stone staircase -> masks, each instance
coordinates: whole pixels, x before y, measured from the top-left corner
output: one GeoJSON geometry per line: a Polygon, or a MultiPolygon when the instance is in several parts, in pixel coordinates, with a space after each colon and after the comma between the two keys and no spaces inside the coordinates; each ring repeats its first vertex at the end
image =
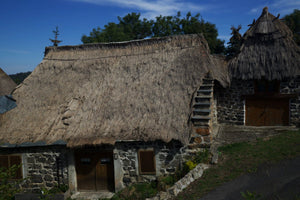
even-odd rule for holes
{"type": "Polygon", "coordinates": [[[192,124],[192,133],[189,147],[193,149],[194,148],[198,148],[209,147],[211,142],[211,130],[212,118],[212,114],[211,109],[212,111],[213,95],[213,90],[214,80],[209,74],[203,78],[202,84],[198,90],[196,96],[194,97],[191,120],[192,124]]]}

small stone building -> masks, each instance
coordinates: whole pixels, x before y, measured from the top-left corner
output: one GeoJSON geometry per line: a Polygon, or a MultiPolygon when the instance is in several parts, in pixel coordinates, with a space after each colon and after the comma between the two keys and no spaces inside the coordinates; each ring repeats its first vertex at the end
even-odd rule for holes
{"type": "Polygon", "coordinates": [[[292,34],[284,24],[265,9],[260,17],[245,34],[240,53],[228,63],[222,56],[210,55],[207,43],[202,35],[184,35],[106,44],[90,44],[75,46],[47,47],[43,60],[31,74],[12,94],[18,106],[0,116],[0,165],[8,167],[14,164],[23,164],[16,178],[27,177],[22,186],[25,190],[37,192],[42,187],[50,188],[57,184],[67,184],[73,193],[87,191],[117,191],[135,182],[150,181],[162,175],[173,173],[188,155],[197,150],[210,147],[214,137],[223,125],[252,126],[292,126],[299,125],[299,99],[300,51],[292,39],[292,34]]]}
{"type": "Polygon", "coordinates": [[[217,104],[217,117],[219,123],[240,125],[253,126],[300,126],[300,49],[294,41],[292,32],[289,29],[279,18],[274,16],[268,12],[268,7],[263,9],[262,14],[251,26],[247,32],[243,35],[243,42],[239,54],[229,62],[228,68],[231,79],[230,88],[225,88],[215,85],[215,100],[217,104]]]}

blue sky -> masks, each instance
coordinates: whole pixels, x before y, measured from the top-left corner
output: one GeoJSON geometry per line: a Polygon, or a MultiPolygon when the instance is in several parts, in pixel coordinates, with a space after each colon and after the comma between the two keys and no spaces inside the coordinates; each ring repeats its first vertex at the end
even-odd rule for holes
{"type": "Polygon", "coordinates": [[[93,28],[102,27],[109,22],[117,22],[117,15],[122,17],[131,12],[139,12],[144,17],[149,19],[159,15],[175,15],[179,11],[184,14],[189,11],[194,15],[199,12],[204,20],[215,24],[219,32],[219,38],[227,40],[230,38],[230,29],[231,25],[242,25],[241,34],[247,30],[247,25],[251,23],[253,19],[259,17],[264,6],[268,6],[271,13],[275,15],[279,13],[283,16],[290,13],[295,9],[300,9],[300,0],[251,0],[247,1],[237,0],[1,0],[0,3],[0,66],[6,73],[11,74],[21,72],[32,71],[42,61],[45,47],[51,45],[49,38],[53,38],[53,31],[57,25],[60,32],[59,39],[63,41],[60,45],[76,45],[81,44],[81,38],[83,34],[88,35],[93,28]]]}

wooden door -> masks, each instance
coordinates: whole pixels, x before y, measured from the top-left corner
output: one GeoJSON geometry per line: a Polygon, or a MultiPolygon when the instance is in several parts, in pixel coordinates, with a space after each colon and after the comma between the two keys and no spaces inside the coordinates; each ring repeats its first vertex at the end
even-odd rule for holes
{"type": "Polygon", "coordinates": [[[97,191],[105,190],[114,191],[114,171],[113,162],[112,151],[108,152],[99,152],[79,151],[75,153],[76,166],[77,184],[78,190],[82,190],[97,191]]]}
{"type": "Polygon", "coordinates": [[[246,99],[246,125],[255,126],[276,126],[289,125],[289,99],[283,98],[273,99],[267,98],[263,98],[259,99],[246,99]]]}

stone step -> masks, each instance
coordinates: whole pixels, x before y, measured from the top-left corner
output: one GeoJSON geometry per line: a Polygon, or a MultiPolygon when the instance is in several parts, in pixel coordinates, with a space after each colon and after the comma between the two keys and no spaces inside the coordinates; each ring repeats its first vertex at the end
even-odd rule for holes
{"type": "Polygon", "coordinates": [[[195,99],[196,102],[210,102],[210,101],[212,97],[213,96],[206,95],[202,95],[200,96],[196,96],[195,99]]]}
{"type": "Polygon", "coordinates": [[[209,109],[211,104],[210,102],[197,102],[195,103],[194,104],[194,108],[200,108],[209,109]]]}
{"type": "Polygon", "coordinates": [[[211,117],[206,116],[202,116],[198,115],[196,116],[192,116],[191,119],[195,121],[206,121],[211,119],[211,117]]]}
{"type": "Polygon", "coordinates": [[[194,115],[209,115],[211,111],[210,109],[194,109],[193,112],[194,115]]]}
{"type": "Polygon", "coordinates": [[[197,92],[197,96],[206,95],[210,95],[212,91],[211,89],[199,89],[197,92]]]}
{"type": "Polygon", "coordinates": [[[204,127],[209,127],[209,121],[204,122],[202,121],[196,121],[198,120],[194,121],[192,120],[193,125],[199,127],[199,126],[204,127]]]}
{"type": "Polygon", "coordinates": [[[213,87],[213,85],[211,84],[204,84],[206,85],[201,85],[199,89],[201,90],[201,89],[205,90],[214,88],[213,87]]]}

